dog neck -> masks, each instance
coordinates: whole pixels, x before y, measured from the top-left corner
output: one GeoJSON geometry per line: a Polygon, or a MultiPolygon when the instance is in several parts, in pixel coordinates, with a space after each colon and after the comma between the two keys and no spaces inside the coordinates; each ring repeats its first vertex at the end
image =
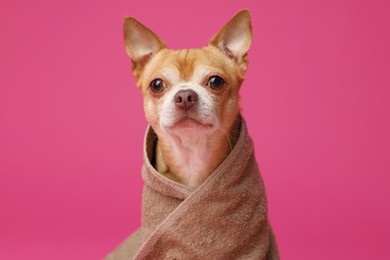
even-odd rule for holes
{"type": "Polygon", "coordinates": [[[240,133],[241,118],[239,115],[230,129],[229,134],[222,130],[218,130],[210,136],[198,135],[193,135],[185,137],[167,135],[163,136],[159,136],[155,151],[156,157],[155,166],[158,172],[167,177],[173,180],[193,188],[195,188],[201,184],[220,164],[227,156],[233,148],[237,141],[240,133]]]}

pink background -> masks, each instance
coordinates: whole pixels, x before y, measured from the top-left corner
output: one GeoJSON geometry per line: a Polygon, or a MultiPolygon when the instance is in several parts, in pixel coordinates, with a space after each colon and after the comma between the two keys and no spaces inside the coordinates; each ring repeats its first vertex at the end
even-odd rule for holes
{"type": "Polygon", "coordinates": [[[117,245],[140,224],[142,143],[146,122],[143,115],[142,100],[130,71],[130,62],[123,48],[122,22],[125,15],[132,15],[154,30],[173,48],[203,46],[231,16],[244,7],[252,10],[254,41],[249,55],[250,65],[242,91],[242,108],[256,146],[256,152],[268,192],[270,216],[276,234],[283,259],[390,259],[390,124],[389,120],[390,72],[389,1],[332,0],[328,1],[299,0],[207,1],[74,1],[43,1],[1,1],[0,9],[0,259],[100,259],[117,245]]]}

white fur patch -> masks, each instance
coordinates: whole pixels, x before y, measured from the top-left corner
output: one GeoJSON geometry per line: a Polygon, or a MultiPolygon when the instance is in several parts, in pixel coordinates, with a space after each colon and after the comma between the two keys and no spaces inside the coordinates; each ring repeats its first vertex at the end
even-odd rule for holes
{"type": "Polygon", "coordinates": [[[195,69],[194,73],[191,79],[192,82],[197,82],[195,83],[201,84],[205,79],[213,74],[213,70],[210,67],[206,66],[197,66],[195,69]]]}
{"type": "Polygon", "coordinates": [[[166,68],[162,69],[160,73],[159,74],[170,81],[171,84],[176,84],[180,81],[180,77],[179,70],[177,68],[173,67],[174,68],[166,68]]]}

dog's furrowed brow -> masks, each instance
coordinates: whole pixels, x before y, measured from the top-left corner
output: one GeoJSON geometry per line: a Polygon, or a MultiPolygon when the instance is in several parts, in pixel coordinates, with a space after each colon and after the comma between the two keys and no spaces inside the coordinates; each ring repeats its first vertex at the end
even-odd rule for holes
{"type": "Polygon", "coordinates": [[[192,49],[182,49],[178,51],[177,64],[178,67],[180,72],[180,77],[184,80],[189,81],[192,76],[194,72],[195,62],[196,64],[196,58],[197,58],[195,53],[196,51],[192,49]]]}

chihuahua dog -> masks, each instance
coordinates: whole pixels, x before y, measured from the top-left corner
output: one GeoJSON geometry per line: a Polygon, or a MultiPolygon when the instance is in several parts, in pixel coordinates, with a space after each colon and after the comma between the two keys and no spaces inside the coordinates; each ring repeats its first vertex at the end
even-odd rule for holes
{"type": "Polygon", "coordinates": [[[154,33],[132,17],[126,17],[124,22],[125,48],[132,61],[132,70],[144,100],[144,109],[147,120],[158,137],[155,154],[154,166],[159,173],[175,181],[193,188],[198,187],[218,166],[229,154],[238,138],[241,118],[239,104],[239,90],[244,78],[248,63],[247,55],[252,39],[252,31],[249,12],[243,9],[231,19],[211,40],[207,47],[196,49],[188,49],[172,50],[154,33]]]}
{"type": "Polygon", "coordinates": [[[150,126],[145,136],[144,151],[144,162],[142,173],[145,184],[143,192],[142,225],[106,259],[179,259],[229,259],[233,258],[254,259],[279,259],[276,242],[267,217],[267,206],[264,186],[254,157],[253,146],[240,112],[239,99],[239,92],[248,64],[247,55],[252,39],[252,31],[249,11],[243,10],[238,13],[212,38],[206,48],[172,50],[154,33],[132,17],[126,17],[124,23],[125,48],[132,61],[132,70],[143,96],[145,114],[150,126]]]}

